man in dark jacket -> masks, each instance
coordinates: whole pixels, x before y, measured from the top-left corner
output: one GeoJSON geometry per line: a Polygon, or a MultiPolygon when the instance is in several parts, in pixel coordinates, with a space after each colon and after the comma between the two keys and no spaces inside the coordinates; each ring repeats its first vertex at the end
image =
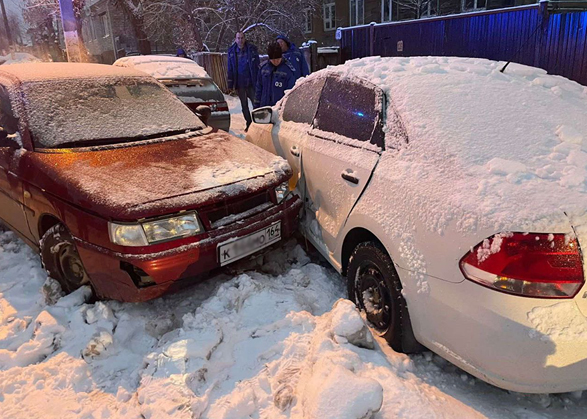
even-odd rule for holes
{"type": "Polygon", "coordinates": [[[272,106],[276,104],[284,95],[285,90],[293,88],[295,81],[295,68],[287,59],[283,58],[282,50],[277,41],[269,44],[267,51],[268,57],[268,62],[264,63],[259,72],[256,87],[256,91],[254,103],[255,107],[272,106]]]}
{"type": "Polygon", "coordinates": [[[241,101],[242,111],[246,121],[246,131],[249,127],[252,121],[249,108],[248,99],[254,102],[255,90],[255,85],[258,74],[260,61],[258,51],[256,46],[246,41],[245,36],[243,32],[238,32],[235,37],[235,41],[228,50],[228,88],[237,90],[240,101],[241,101]]]}
{"type": "Polygon", "coordinates": [[[301,77],[306,77],[309,73],[309,68],[307,62],[303,53],[292,43],[289,40],[285,35],[279,35],[276,40],[279,44],[283,52],[283,56],[294,66],[295,70],[295,74],[296,80],[301,77]]]}

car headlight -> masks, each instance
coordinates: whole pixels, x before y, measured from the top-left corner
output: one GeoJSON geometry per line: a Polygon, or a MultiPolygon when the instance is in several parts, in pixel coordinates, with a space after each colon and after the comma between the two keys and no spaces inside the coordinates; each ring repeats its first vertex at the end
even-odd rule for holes
{"type": "Polygon", "coordinates": [[[110,238],[113,243],[125,246],[144,246],[163,241],[191,236],[199,233],[203,230],[195,213],[189,213],[178,216],[152,221],[144,222],[140,224],[123,224],[109,223],[110,238]]]}
{"type": "Polygon", "coordinates": [[[278,185],[275,189],[275,190],[277,201],[278,204],[282,202],[290,191],[289,186],[289,181],[288,181],[278,185]]]}

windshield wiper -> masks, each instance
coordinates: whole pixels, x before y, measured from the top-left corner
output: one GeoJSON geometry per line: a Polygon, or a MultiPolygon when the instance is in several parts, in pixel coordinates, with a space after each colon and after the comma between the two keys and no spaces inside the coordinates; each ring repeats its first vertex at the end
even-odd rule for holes
{"type": "Polygon", "coordinates": [[[193,133],[194,132],[199,131],[203,128],[191,128],[189,129],[170,131],[148,135],[143,135],[131,137],[108,138],[104,139],[95,139],[75,141],[51,147],[39,147],[37,148],[50,149],[80,148],[87,147],[91,147],[109,145],[120,144],[150,140],[153,139],[169,137],[177,135],[193,133]]]}

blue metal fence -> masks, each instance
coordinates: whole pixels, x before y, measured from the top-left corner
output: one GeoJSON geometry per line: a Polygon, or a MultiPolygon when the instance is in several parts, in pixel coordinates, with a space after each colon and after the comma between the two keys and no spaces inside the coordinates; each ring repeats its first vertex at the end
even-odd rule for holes
{"type": "Polygon", "coordinates": [[[480,12],[410,21],[371,25],[341,29],[341,39],[343,59],[359,58],[372,55],[391,56],[423,56],[427,55],[473,57],[516,62],[546,69],[550,73],[564,76],[587,86],[587,12],[577,12],[561,14],[553,14],[548,11],[547,2],[538,4],[514,8],[480,12]]]}

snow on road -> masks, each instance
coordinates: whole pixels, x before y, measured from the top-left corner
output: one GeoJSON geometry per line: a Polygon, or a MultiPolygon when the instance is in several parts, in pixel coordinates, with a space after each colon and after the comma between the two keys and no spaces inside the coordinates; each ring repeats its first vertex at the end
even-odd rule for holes
{"type": "Polygon", "coordinates": [[[88,302],[86,289],[50,302],[52,282],[47,280],[37,255],[10,232],[0,232],[0,419],[64,418],[342,418],[501,417],[533,418],[586,417],[587,402],[580,394],[530,396],[505,392],[480,382],[430,353],[410,357],[396,353],[370,335],[352,304],[345,299],[342,278],[316,257],[310,258],[294,240],[277,247],[253,265],[251,261],[221,272],[204,282],[179,293],[146,303],[88,302]]]}

